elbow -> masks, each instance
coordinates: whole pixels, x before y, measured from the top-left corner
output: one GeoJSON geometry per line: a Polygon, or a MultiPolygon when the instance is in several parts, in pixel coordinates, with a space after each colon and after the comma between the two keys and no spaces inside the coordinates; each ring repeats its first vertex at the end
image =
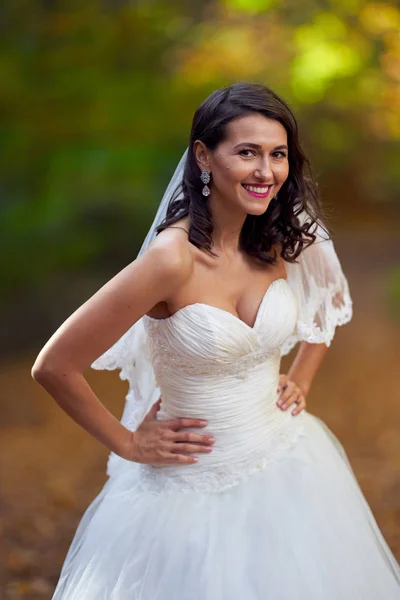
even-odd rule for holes
{"type": "Polygon", "coordinates": [[[48,380],[51,375],[52,371],[47,362],[42,360],[38,357],[32,367],[31,372],[31,376],[37,383],[42,384],[47,380],[48,380]]]}
{"type": "Polygon", "coordinates": [[[54,364],[54,362],[49,357],[43,356],[40,353],[32,367],[31,371],[31,375],[34,380],[41,385],[44,385],[48,382],[58,378],[60,374],[60,370],[59,366],[54,364]]]}
{"type": "Polygon", "coordinates": [[[31,369],[31,376],[35,381],[47,389],[62,380],[82,373],[69,361],[65,360],[65,357],[59,357],[54,355],[53,353],[41,352],[36,359],[36,360],[31,369]]]}

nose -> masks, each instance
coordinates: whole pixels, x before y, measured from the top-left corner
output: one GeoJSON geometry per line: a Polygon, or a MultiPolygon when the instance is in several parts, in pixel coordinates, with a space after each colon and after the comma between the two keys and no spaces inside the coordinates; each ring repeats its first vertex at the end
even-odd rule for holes
{"type": "Polygon", "coordinates": [[[255,177],[259,180],[263,182],[270,183],[273,179],[273,173],[269,159],[266,157],[264,158],[260,158],[260,161],[254,173],[255,177]]]}

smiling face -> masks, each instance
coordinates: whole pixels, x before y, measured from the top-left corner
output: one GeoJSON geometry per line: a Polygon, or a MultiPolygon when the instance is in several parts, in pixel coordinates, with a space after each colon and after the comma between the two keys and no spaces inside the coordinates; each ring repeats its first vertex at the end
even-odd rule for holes
{"type": "Polygon", "coordinates": [[[211,173],[211,181],[210,185],[212,202],[222,202],[252,215],[261,215],[266,211],[270,202],[280,189],[287,178],[289,171],[287,137],[286,130],[280,122],[266,117],[258,113],[254,113],[239,118],[227,124],[225,140],[219,143],[215,150],[211,151],[200,141],[196,141],[194,145],[194,151],[200,170],[204,169],[211,173]]]}

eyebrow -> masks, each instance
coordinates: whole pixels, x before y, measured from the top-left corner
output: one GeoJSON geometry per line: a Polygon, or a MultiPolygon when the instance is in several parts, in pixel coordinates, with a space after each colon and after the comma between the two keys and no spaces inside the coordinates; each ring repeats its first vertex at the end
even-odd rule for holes
{"type": "MultiPolygon", "coordinates": [[[[243,145],[259,150],[257,149],[261,149],[261,147],[259,144],[244,142],[243,142],[234,146],[234,150],[235,149],[240,146],[244,146],[243,145]]],[[[274,150],[283,149],[289,150],[287,145],[279,145],[274,148],[274,150]]]]}

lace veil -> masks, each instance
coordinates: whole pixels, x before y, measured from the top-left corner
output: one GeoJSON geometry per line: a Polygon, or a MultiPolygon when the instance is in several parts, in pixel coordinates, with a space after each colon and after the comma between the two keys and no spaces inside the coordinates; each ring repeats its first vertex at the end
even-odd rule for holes
{"type": "MultiPolygon", "coordinates": [[[[352,304],[347,281],[344,275],[332,241],[325,238],[323,229],[319,226],[316,231],[317,241],[301,253],[297,264],[286,263],[288,282],[297,300],[298,310],[297,324],[292,334],[285,342],[281,349],[281,355],[287,354],[297,342],[323,343],[329,346],[333,338],[336,326],[349,322],[352,316],[352,304]]],[[[141,317],[120,339],[91,365],[92,369],[103,370],[120,369],[120,378],[127,381],[129,386],[121,422],[129,429],[135,430],[153,404],[159,398],[160,392],[153,369],[148,349],[146,331],[141,317]]],[[[164,194],[152,224],[140,249],[138,257],[144,252],[156,236],[156,228],[164,220],[169,203],[182,182],[187,153],[186,149],[164,194]]],[[[109,459],[107,472],[111,477],[129,469],[130,474],[140,466],[111,453],[109,459]]]]}

